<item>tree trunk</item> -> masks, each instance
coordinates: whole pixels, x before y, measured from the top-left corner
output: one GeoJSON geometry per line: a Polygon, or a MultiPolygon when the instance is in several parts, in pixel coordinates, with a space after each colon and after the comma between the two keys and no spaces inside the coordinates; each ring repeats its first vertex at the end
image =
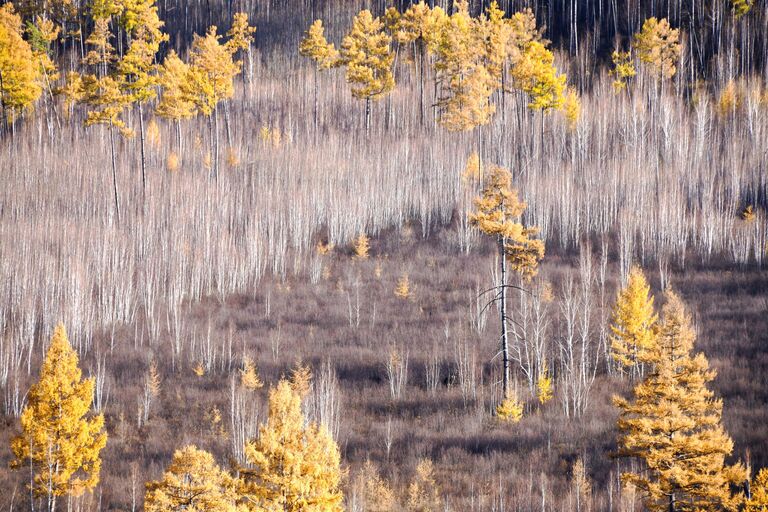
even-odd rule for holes
{"type": "Polygon", "coordinates": [[[510,370],[510,363],[508,341],[508,333],[506,319],[506,279],[507,265],[504,247],[504,239],[499,236],[498,241],[499,256],[501,259],[500,293],[501,340],[501,346],[503,365],[503,398],[507,398],[509,392],[510,370]]]}
{"type": "Polygon", "coordinates": [[[141,171],[142,193],[142,210],[145,202],[146,186],[146,168],[145,145],[145,134],[142,102],[138,102],[140,134],[140,157],[141,171]]]}
{"type": "Polygon", "coordinates": [[[316,135],[318,128],[318,71],[315,65],[314,74],[314,102],[313,106],[314,126],[314,130],[316,135]]]}
{"type": "Polygon", "coordinates": [[[673,492],[669,497],[669,505],[668,512],[674,512],[676,511],[675,502],[675,496],[673,492]]]}
{"type": "Polygon", "coordinates": [[[370,129],[370,120],[371,100],[369,96],[365,101],[365,119],[366,139],[369,135],[370,129]]]}
{"type": "Polygon", "coordinates": [[[114,128],[112,122],[110,121],[109,127],[111,158],[112,167],[113,187],[114,198],[116,215],[117,224],[120,225],[120,215],[119,200],[118,187],[116,173],[116,163],[114,137],[114,128]]]}

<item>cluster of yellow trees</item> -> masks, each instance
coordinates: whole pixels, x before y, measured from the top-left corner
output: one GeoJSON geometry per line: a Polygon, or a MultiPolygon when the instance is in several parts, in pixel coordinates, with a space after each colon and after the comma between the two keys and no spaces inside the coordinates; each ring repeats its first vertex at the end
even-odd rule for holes
{"type": "Polygon", "coordinates": [[[503,101],[505,94],[517,91],[528,95],[530,109],[546,112],[564,107],[568,120],[575,123],[579,114],[578,98],[573,91],[566,92],[566,77],[554,66],[554,57],[536,26],[535,18],[530,10],[519,12],[507,18],[496,2],[492,2],[481,16],[471,17],[467,0],[455,1],[453,13],[449,15],[439,6],[430,8],[423,0],[402,12],[391,6],[382,17],[374,17],[369,10],[363,10],[355,17],[351,28],[338,49],[326,40],[321,20],[316,20],[308,30],[300,45],[300,53],[313,59],[321,70],[344,66],[354,96],[365,101],[366,127],[370,126],[370,102],[386,97],[395,87],[393,66],[397,52],[409,52],[418,72],[421,122],[425,117],[424,83],[427,66],[431,63],[441,124],[451,131],[465,131],[488,123],[497,108],[492,100],[495,94],[503,101]]]}
{"type": "Polygon", "coordinates": [[[670,290],[665,293],[665,302],[660,315],[656,314],[649,286],[641,270],[636,267],[631,270],[626,285],[619,293],[612,317],[612,353],[617,364],[636,381],[631,398],[615,397],[614,402],[620,411],[617,456],[640,459],[643,471],[623,473],[622,480],[643,493],[648,511],[738,510],[764,510],[768,506],[762,486],[768,471],[761,470],[753,484],[748,486],[751,471],[741,464],[727,465],[724,460],[732,453],[733,442],[721,424],[722,403],[707,386],[715,377],[715,371],[710,369],[706,358],[702,353],[692,354],[696,335],[690,316],[679,296],[670,290]],[[732,492],[732,488],[743,486],[747,489],[746,493],[732,492]]]}
{"type": "Polygon", "coordinates": [[[155,111],[157,115],[176,123],[177,151],[181,148],[180,122],[201,113],[209,119],[213,151],[209,161],[214,175],[218,176],[218,105],[234,95],[234,77],[241,72],[241,62],[234,59],[239,52],[249,51],[255,29],[249,25],[246,13],[235,13],[225,44],[221,42],[215,26],[210,27],[204,36],[195,35],[187,64],[172,49],[161,65],[156,62],[161,45],[168,40],[154,0],[96,0],[89,3],[89,12],[94,28],[85,40],[88,50],[82,62],[86,73],[68,72],[64,86],[55,87],[60,74],[50,57],[51,45],[58,37],[62,27],[50,19],[39,16],[25,26],[11,2],[0,7],[0,95],[5,119],[12,122],[25,111],[31,109],[45,90],[51,97],[60,93],[66,98],[70,115],[74,104],[84,104],[87,109],[86,126],[105,125],[109,131],[116,219],[120,219],[120,200],[117,186],[114,131],[129,138],[135,132],[124,123],[123,116],[128,108],[137,108],[140,140],[142,190],[146,188],[145,127],[145,106],[160,94],[155,111]]]}
{"type": "MultiPolygon", "coordinates": [[[[177,511],[222,512],[243,511],[341,511],[342,507],[340,452],[326,427],[307,421],[302,411],[302,400],[308,391],[310,375],[307,367],[299,367],[290,380],[282,379],[269,393],[269,418],[260,428],[258,437],[245,444],[246,467],[237,467],[235,477],[218,466],[212,455],[194,446],[188,446],[178,450],[162,478],[146,484],[145,510],[158,512],[177,511]]],[[[29,489],[33,496],[46,498],[48,512],[54,512],[58,497],[80,495],[98,485],[101,463],[100,453],[107,443],[103,414],[89,415],[94,391],[94,379],[82,379],[76,352],[72,349],[63,326],[59,325],[55,330],[41,370],[39,382],[30,389],[26,406],[21,417],[22,433],[12,440],[13,468],[30,471],[29,489]]],[[[261,386],[252,364],[248,363],[243,371],[243,386],[250,390],[261,386]]]]}

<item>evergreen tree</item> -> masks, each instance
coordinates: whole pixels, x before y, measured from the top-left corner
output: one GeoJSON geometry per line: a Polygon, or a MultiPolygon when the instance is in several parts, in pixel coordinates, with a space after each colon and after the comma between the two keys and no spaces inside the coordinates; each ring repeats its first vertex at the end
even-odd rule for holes
{"type": "Polygon", "coordinates": [[[17,469],[33,468],[34,472],[30,490],[34,495],[47,497],[48,511],[53,512],[56,507],[57,498],[63,496],[78,496],[87,491],[91,491],[98,483],[101,464],[100,453],[107,443],[107,435],[104,431],[104,419],[102,415],[88,417],[93,397],[94,383],[92,379],[83,380],[78,363],[78,356],[69,343],[64,326],[59,324],[55,329],[41,369],[39,381],[30,388],[27,399],[28,403],[21,415],[22,434],[13,439],[11,445],[15,458],[11,466],[17,469]]]}
{"type": "Polygon", "coordinates": [[[175,451],[172,462],[160,480],[147,483],[144,510],[150,512],[234,512],[238,509],[236,505],[238,497],[235,481],[228,473],[220,468],[211,454],[192,445],[175,451]]]}
{"type": "Polygon", "coordinates": [[[730,491],[730,484],[744,482],[745,472],[742,466],[725,466],[725,458],[732,452],[733,442],[721,425],[722,402],[706,386],[716,377],[703,354],[692,355],[695,333],[689,316],[680,298],[668,291],[656,340],[647,351],[646,359],[652,364],[652,370],[644,380],[635,386],[631,401],[617,397],[613,400],[620,410],[617,456],[640,459],[644,467],[642,471],[622,473],[622,480],[633,485],[644,494],[645,505],[649,511],[681,512],[734,510],[738,500],[730,491]]]}
{"type": "Polygon", "coordinates": [[[500,301],[501,349],[503,364],[503,395],[506,400],[510,395],[510,361],[508,341],[506,297],[507,283],[507,265],[526,278],[531,278],[536,274],[539,261],[544,257],[544,243],[540,240],[533,238],[537,232],[536,227],[526,227],[521,223],[520,218],[527,205],[518,198],[517,191],[511,188],[511,175],[508,170],[495,165],[490,167],[488,179],[481,196],[475,199],[475,212],[469,214],[470,223],[479,228],[481,232],[494,238],[496,243],[500,261],[500,281],[495,288],[497,293],[495,300],[500,301]]]}
{"type": "Polygon", "coordinates": [[[633,36],[633,46],[640,61],[648,66],[652,74],[660,79],[671,78],[675,75],[677,63],[680,57],[681,47],[679,43],[679,29],[672,29],[667,19],[658,20],[654,17],[646,19],[640,31],[633,36]]]}
{"type": "Polygon", "coordinates": [[[392,39],[385,31],[383,22],[378,18],[374,18],[369,10],[363,10],[355,16],[351,30],[343,39],[340,52],[340,64],[346,66],[346,81],[351,84],[351,90],[354,97],[365,101],[365,117],[366,135],[370,130],[370,116],[371,102],[382,98],[391,92],[395,85],[392,68],[394,60],[394,54],[390,47],[392,39]]]}
{"type": "Polygon", "coordinates": [[[630,271],[626,285],[619,292],[612,312],[611,339],[612,358],[621,365],[622,369],[629,372],[636,377],[642,375],[642,367],[654,343],[654,328],[657,321],[657,316],[654,310],[654,299],[650,292],[650,288],[642,271],[639,267],[633,266],[630,271]]]}
{"type": "Polygon", "coordinates": [[[190,119],[194,117],[196,109],[192,96],[193,92],[188,82],[189,76],[189,66],[179,58],[175,51],[171,50],[162,63],[159,74],[159,83],[161,87],[161,96],[156,108],[157,115],[173,122],[175,126],[177,145],[176,151],[181,155],[182,151],[181,120],[190,119]]]}
{"type": "Polygon", "coordinates": [[[275,510],[316,512],[342,511],[342,493],[339,487],[341,475],[339,449],[325,428],[314,423],[307,423],[301,408],[302,398],[288,380],[282,380],[269,392],[269,416],[266,424],[260,426],[258,438],[247,443],[245,447],[246,459],[251,468],[241,468],[243,502],[252,511],[275,510]]]}

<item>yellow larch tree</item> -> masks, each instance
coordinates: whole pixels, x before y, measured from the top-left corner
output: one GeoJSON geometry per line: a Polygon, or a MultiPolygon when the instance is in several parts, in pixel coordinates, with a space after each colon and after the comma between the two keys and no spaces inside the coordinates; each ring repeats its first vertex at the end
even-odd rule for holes
{"type": "Polygon", "coordinates": [[[353,498],[355,503],[359,503],[366,512],[390,512],[397,509],[397,501],[389,483],[385,479],[381,477],[375,465],[369,460],[367,460],[358,474],[355,479],[355,494],[353,498]]]}
{"type": "Polygon", "coordinates": [[[40,371],[39,381],[31,387],[27,396],[28,402],[21,415],[22,433],[12,440],[11,445],[15,458],[12,462],[12,468],[33,470],[34,474],[30,483],[34,495],[47,498],[49,512],[54,512],[58,498],[64,496],[80,496],[86,491],[91,491],[98,484],[101,465],[100,453],[107,441],[103,415],[89,415],[95,386],[93,379],[83,379],[77,354],[70,345],[64,326],[60,324],[55,329],[40,371]]]}
{"type": "Polygon", "coordinates": [[[161,96],[156,108],[157,115],[173,122],[175,126],[176,136],[176,150],[180,156],[182,152],[181,121],[193,118],[195,114],[195,105],[192,99],[192,91],[187,83],[189,70],[189,66],[179,57],[175,51],[171,50],[165,58],[159,70],[159,84],[161,88],[161,96]]]}
{"type": "Polygon", "coordinates": [[[753,479],[749,487],[749,497],[745,500],[744,507],[744,512],[763,512],[768,511],[768,468],[762,468],[753,479]]]}
{"type": "Polygon", "coordinates": [[[46,91],[50,102],[50,109],[56,117],[57,124],[59,121],[54,100],[54,90],[53,85],[59,78],[60,74],[57,66],[52,57],[52,45],[57,39],[61,31],[59,26],[55,24],[52,20],[37,15],[34,22],[28,21],[26,25],[26,34],[33,54],[33,58],[37,66],[38,82],[41,88],[46,91]]]}
{"type": "Polygon", "coordinates": [[[229,38],[226,45],[230,52],[234,55],[240,52],[250,55],[251,47],[254,40],[254,35],[257,29],[249,24],[247,12],[238,12],[233,15],[232,24],[226,35],[229,38]]]}
{"type": "Polygon", "coordinates": [[[243,358],[243,366],[240,372],[240,383],[245,389],[254,390],[262,388],[264,384],[259,376],[255,363],[253,361],[248,355],[243,358]]]}
{"type": "Polygon", "coordinates": [[[436,23],[439,18],[434,15],[432,10],[425,1],[421,0],[417,3],[413,3],[401,14],[396,27],[395,38],[401,45],[412,45],[414,49],[415,61],[418,68],[417,73],[419,77],[419,93],[420,103],[419,107],[420,123],[424,124],[426,115],[425,110],[424,88],[428,43],[430,37],[434,34],[438,27],[436,23]]]}
{"type": "Polygon", "coordinates": [[[165,23],[160,20],[155,0],[123,0],[123,9],[121,15],[121,24],[128,35],[129,45],[126,52],[116,65],[122,79],[121,83],[129,101],[138,107],[141,176],[142,182],[142,194],[146,189],[146,161],[144,115],[144,104],[156,97],[159,80],[155,59],[160,47],[161,43],[168,40],[168,36],[161,31],[165,23]]]}
{"type": "Polygon", "coordinates": [[[318,70],[326,70],[334,67],[339,64],[339,54],[334,45],[326,40],[322,20],[315,20],[306,32],[300,43],[299,51],[301,55],[312,59],[316,64],[314,69],[313,104],[314,127],[317,131],[319,120],[318,95],[318,70]]]}
{"type": "Polygon", "coordinates": [[[511,186],[511,174],[508,170],[491,164],[487,181],[481,195],[475,199],[475,211],[469,214],[470,223],[495,240],[500,260],[500,282],[492,289],[497,293],[492,301],[499,301],[500,306],[501,342],[500,348],[503,364],[503,395],[506,399],[510,391],[510,360],[508,340],[506,295],[508,266],[525,278],[531,278],[537,273],[538,265],[544,254],[544,243],[534,237],[539,230],[534,227],[525,227],[520,220],[527,204],[519,200],[517,192],[511,186]]]}
{"type": "Polygon", "coordinates": [[[529,96],[529,109],[545,112],[560,108],[563,104],[566,79],[565,75],[559,74],[557,69],[554,65],[554,54],[546,48],[542,42],[532,41],[526,46],[521,55],[513,67],[511,72],[514,85],[529,96]]]}
{"type": "Polygon", "coordinates": [[[666,78],[671,78],[675,75],[681,50],[681,46],[679,42],[679,29],[672,29],[667,19],[651,17],[645,20],[640,31],[633,36],[633,46],[640,61],[648,66],[652,75],[662,81],[666,78]]]}
{"type": "Polygon", "coordinates": [[[302,398],[292,387],[290,382],[283,379],[269,392],[269,416],[267,422],[260,427],[258,438],[246,443],[245,455],[249,468],[240,468],[242,503],[252,511],[277,511],[334,512],[343,510],[342,503],[343,496],[339,486],[342,475],[339,450],[326,428],[313,423],[307,423],[301,407],[302,398]]]}
{"type": "Polygon", "coordinates": [[[346,67],[346,81],[351,84],[351,90],[354,97],[365,101],[365,119],[366,135],[370,130],[371,102],[383,98],[393,90],[395,85],[393,70],[394,54],[391,49],[392,37],[384,30],[384,24],[381,19],[372,15],[370,11],[364,10],[356,15],[349,33],[343,38],[340,50],[340,64],[346,67]]]}
{"type": "Polygon", "coordinates": [[[214,177],[218,178],[219,143],[218,112],[218,105],[221,101],[231,98],[234,93],[234,78],[240,71],[240,65],[234,61],[232,49],[221,43],[215,26],[210,26],[205,36],[195,35],[189,57],[189,70],[184,84],[196,109],[208,118],[213,148],[212,167],[214,177]]]}
{"type": "Polygon", "coordinates": [[[15,11],[12,3],[7,3],[0,7],[0,103],[3,109],[3,116],[6,122],[13,123],[15,119],[34,104],[43,93],[38,79],[40,75],[30,44],[23,37],[23,31],[21,18],[15,11]]]}
{"type": "Polygon", "coordinates": [[[691,320],[681,299],[672,291],[665,294],[666,303],[662,310],[662,319],[657,330],[657,339],[645,357],[653,367],[645,379],[635,386],[631,400],[615,397],[614,402],[620,410],[617,456],[639,459],[643,465],[638,472],[623,472],[622,480],[635,486],[643,495],[646,508],[653,512],[681,512],[733,510],[740,497],[731,495],[730,485],[744,482],[747,473],[742,465],[727,466],[724,459],[731,454],[733,443],[721,424],[722,403],[707,386],[715,377],[715,371],[710,369],[706,357],[701,353],[692,355],[696,335],[691,320]]]}
{"type": "Polygon", "coordinates": [[[548,403],[553,397],[552,380],[545,357],[542,362],[542,363],[537,380],[536,391],[536,395],[538,400],[541,405],[548,403]]]}
{"type": "Polygon", "coordinates": [[[236,482],[228,473],[220,468],[211,454],[192,445],[175,451],[172,461],[160,480],[147,482],[144,509],[147,512],[236,512],[238,498],[236,482]]]}
{"type": "Polygon", "coordinates": [[[443,505],[440,493],[440,489],[434,476],[434,466],[431,460],[427,459],[422,459],[418,463],[414,477],[408,487],[406,507],[406,512],[439,512],[443,510],[443,505]]]}
{"type": "Polygon", "coordinates": [[[622,370],[628,372],[634,377],[642,376],[643,371],[643,364],[647,358],[647,354],[654,344],[654,330],[657,318],[654,308],[654,298],[650,293],[650,287],[642,270],[634,265],[630,270],[626,284],[618,293],[616,301],[611,314],[611,349],[612,357],[620,366],[622,370]]]}
{"type": "Polygon", "coordinates": [[[614,79],[612,85],[617,93],[627,88],[628,82],[631,79],[636,76],[636,70],[630,52],[613,51],[612,56],[612,60],[614,67],[610,72],[614,79]]]}

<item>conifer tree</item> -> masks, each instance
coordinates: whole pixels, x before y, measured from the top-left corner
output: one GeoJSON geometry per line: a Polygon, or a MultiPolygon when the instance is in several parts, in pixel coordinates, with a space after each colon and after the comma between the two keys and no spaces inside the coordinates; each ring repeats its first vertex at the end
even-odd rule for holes
{"type": "Polygon", "coordinates": [[[340,52],[340,64],[346,66],[346,81],[351,84],[351,90],[354,97],[365,101],[365,117],[366,135],[370,130],[370,118],[371,102],[382,98],[391,92],[395,85],[392,68],[394,60],[394,54],[390,47],[393,38],[384,31],[384,23],[378,18],[374,18],[369,10],[363,10],[355,16],[352,27],[342,42],[340,52]]]}
{"type": "Polygon", "coordinates": [[[240,71],[240,65],[233,60],[233,55],[230,48],[220,43],[215,26],[211,26],[204,37],[195,35],[190,53],[190,66],[186,85],[191,94],[191,98],[197,109],[209,119],[209,127],[214,148],[213,163],[213,174],[218,179],[218,157],[219,153],[218,126],[218,105],[221,101],[232,97],[234,93],[234,78],[240,71]]]}
{"type": "Polygon", "coordinates": [[[559,74],[554,64],[554,55],[541,42],[532,41],[525,48],[512,70],[512,76],[516,86],[528,95],[530,101],[528,106],[533,110],[540,110],[544,112],[559,108],[563,105],[566,79],[565,75],[559,74]]]}
{"type": "Polygon", "coordinates": [[[17,117],[34,104],[40,97],[42,90],[38,80],[39,74],[30,44],[23,39],[23,31],[21,18],[15,11],[12,3],[7,3],[0,7],[0,101],[3,111],[3,116],[6,122],[13,123],[17,117]]]}
{"type": "Polygon", "coordinates": [[[510,361],[508,341],[506,295],[507,285],[507,265],[524,277],[531,278],[536,274],[539,262],[544,257],[544,246],[543,241],[533,238],[538,230],[534,227],[525,227],[520,219],[527,205],[518,198],[517,191],[511,188],[511,173],[502,167],[491,165],[489,175],[481,196],[475,199],[475,212],[469,214],[470,223],[479,228],[481,232],[494,238],[496,243],[500,261],[500,282],[494,288],[497,296],[492,300],[500,302],[501,349],[503,364],[503,397],[508,398],[510,391],[510,361]]]}
{"type": "Polygon", "coordinates": [[[440,512],[443,508],[442,500],[440,494],[440,489],[434,477],[434,466],[431,460],[427,459],[422,459],[418,463],[414,477],[408,488],[406,508],[407,512],[440,512]]]}
{"type": "Polygon", "coordinates": [[[170,465],[160,480],[147,483],[144,510],[150,512],[236,512],[238,496],[235,481],[228,473],[220,468],[210,453],[191,445],[176,451],[170,465]]]}
{"type": "Polygon", "coordinates": [[[745,500],[744,507],[744,512],[763,512],[768,511],[768,468],[762,468],[754,478],[749,487],[749,497],[745,500]]]}
{"type": "Polygon", "coordinates": [[[145,149],[144,104],[156,97],[156,88],[159,82],[156,70],[155,59],[161,43],[168,40],[168,36],[162,32],[163,23],[159,18],[154,0],[123,0],[124,8],[121,15],[122,24],[129,37],[130,44],[127,51],[118,64],[118,71],[122,79],[122,84],[128,100],[138,106],[139,117],[140,163],[141,167],[142,193],[146,190],[146,160],[145,149]]]}
{"type": "Polygon", "coordinates": [[[253,511],[274,510],[317,512],[333,512],[342,510],[342,493],[339,487],[341,474],[339,450],[326,428],[313,423],[307,423],[301,408],[302,398],[288,380],[282,380],[269,392],[269,416],[267,422],[260,427],[258,437],[245,445],[245,455],[250,468],[241,468],[242,482],[241,493],[244,505],[253,511]]]}
{"type": "Polygon", "coordinates": [[[431,37],[433,38],[438,28],[437,22],[438,18],[424,1],[417,3],[412,3],[399,19],[396,28],[395,39],[401,44],[413,44],[418,61],[420,111],[420,122],[423,126],[425,119],[425,106],[424,91],[425,73],[428,43],[431,37]]]}
{"type": "Polygon", "coordinates": [[[196,108],[193,99],[191,87],[188,82],[189,76],[189,66],[179,58],[175,51],[171,50],[162,63],[159,74],[159,83],[161,87],[161,96],[156,108],[157,115],[173,122],[175,126],[176,136],[176,150],[180,156],[182,152],[181,121],[194,117],[196,108]]]}
{"type": "Polygon", "coordinates": [[[314,125],[316,131],[318,127],[318,70],[326,70],[339,65],[339,53],[333,44],[328,42],[324,35],[324,29],[321,20],[315,20],[308,30],[300,43],[299,50],[301,55],[313,59],[316,65],[314,69],[314,98],[313,105],[314,125]]]}
{"type": "Polygon", "coordinates": [[[725,466],[725,458],[732,452],[733,442],[721,425],[722,402],[706,386],[716,377],[703,354],[692,355],[695,338],[694,328],[682,300],[671,290],[666,295],[656,341],[647,352],[646,358],[652,365],[652,370],[643,381],[635,386],[631,401],[615,396],[614,402],[620,410],[617,456],[640,459],[644,467],[642,471],[622,473],[623,482],[632,484],[644,494],[644,502],[648,510],[673,512],[733,510],[738,500],[730,491],[729,484],[744,482],[746,472],[742,466],[725,466]]]}
{"type": "Polygon", "coordinates": [[[657,316],[654,310],[654,299],[650,292],[650,288],[642,271],[639,267],[633,266],[630,271],[626,285],[619,292],[612,312],[611,339],[612,358],[620,364],[622,369],[636,377],[642,375],[642,365],[647,359],[647,355],[654,343],[654,330],[657,320],[657,316]]]}
{"type": "Polygon", "coordinates": [[[679,43],[679,29],[672,29],[667,19],[658,20],[654,16],[645,20],[641,29],[633,38],[633,46],[640,61],[648,66],[653,76],[657,77],[661,80],[675,76],[677,63],[680,57],[681,47],[679,43]]]}
{"type": "Polygon", "coordinates": [[[15,458],[12,464],[13,468],[34,470],[30,490],[34,495],[47,497],[47,509],[52,512],[56,509],[57,499],[62,496],[78,496],[93,489],[98,483],[101,464],[100,453],[107,441],[103,415],[88,416],[93,396],[94,382],[91,378],[83,380],[78,363],[78,356],[69,343],[64,326],[59,324],[55,329],[41,369],[39,381],[30,388],[27,398],[28,402],[21,415],[22,433],[13,439],[11,445],[15,458]]]}

